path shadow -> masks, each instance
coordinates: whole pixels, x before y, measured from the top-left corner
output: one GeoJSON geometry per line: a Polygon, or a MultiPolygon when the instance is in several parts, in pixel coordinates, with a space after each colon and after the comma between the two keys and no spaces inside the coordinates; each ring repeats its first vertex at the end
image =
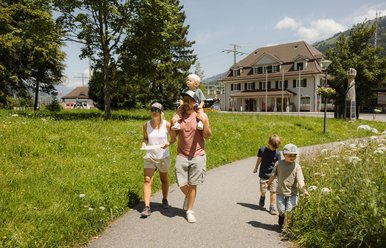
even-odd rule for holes
{"type": "MultiPolygon", "coordinates": [[[[178,217],[182,217],[185,218],[185,212],[183,209],[174,207],[170,205],[168,209],[163,209],[161,203],[153,202],[152,203],[151,201],[150,206],[152,213],[156,212],[160,212],[163,215],[170,218],[178,217]]],[[[143,208],[143,202],[140,203],[132,209],[135,210],[140,214],[142,212],[143,208]]]]}
{"type": "Polygon", "coordinates": [[[278,224],[268,224],[257,221],[248,221],[250,222],[246,222],[249,224],[253,226],[253,227],[260,228],[268,230],[278,232],[276,233],[281,233],[281,230],[278,224]]]}
{"type": "Polygon", "coordinates": [[[261,210],[259,211],[269,212],[266,208],[262,207],[261,207],[258,205],[249,203],[245,203],[237,202],[237,204],[242,206],[245,207],[255,210],[261,210]]]}

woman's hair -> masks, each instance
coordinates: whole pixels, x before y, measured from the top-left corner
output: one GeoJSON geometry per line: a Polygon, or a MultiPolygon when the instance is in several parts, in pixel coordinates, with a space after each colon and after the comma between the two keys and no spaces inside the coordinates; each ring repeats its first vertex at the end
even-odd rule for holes
{"type": "Polygon", "coordinates": [[[275,135],[271,135],[268,142],[273,148],[278,149],[280,145],[280,137],[278,135],[274,134],[275,135]]]}
{"type": "Polygon", "coordinates": [[[199,76],[195,74],[190,74],[186,77],[189,79],[195,80],[193,81],[196,83],[197,87],[200,85],[201,80],[199,76]]]}

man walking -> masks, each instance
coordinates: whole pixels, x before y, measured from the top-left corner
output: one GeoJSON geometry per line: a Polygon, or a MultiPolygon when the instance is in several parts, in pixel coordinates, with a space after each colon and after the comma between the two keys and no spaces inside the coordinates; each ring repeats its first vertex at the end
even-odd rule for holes
{"type": "MultiPolygon", "coordinates": [[[[183,207],[186,212],[186,218],[189,223],[193,223],[197,221],[192,210],[196,198],[197,190],[197,186],[204,182],[206,171],[206,166],[205,139],[209,138],[212,133],[209,124],[209,120],[203,115],[195,112],[195,107],[197,103],[197,98],[194,91],[188,90],[182,94],[183,98],[183,104],[184,112],[180,121],[180,129],[177,134],[178,138],[176,163],[175,166],[175,176],[176,182],[185,196],[183,207]],[[203,125],[203,130],[197,130],[197,121],[202,121],[203,125]]],[[[172,122],[172,126],[176,120],[173,117],[172,122]]]]}

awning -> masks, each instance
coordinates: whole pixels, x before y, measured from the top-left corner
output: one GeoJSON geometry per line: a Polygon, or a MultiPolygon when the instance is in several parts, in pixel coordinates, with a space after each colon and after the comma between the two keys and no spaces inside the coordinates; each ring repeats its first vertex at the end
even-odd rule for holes
{"type": "Polygon", "coordinates": [[[285,97],[287,97],[296,95],[296,93],[286,90],[282,91],[280,90],[276,90],[274,91],[264,91],[246,92],[242,92],[231,94],[230,97],[235,98],[250,98],[265,97],[266,95],[269,97],[281,97],[283,93],[284,98],[285,97]]]}

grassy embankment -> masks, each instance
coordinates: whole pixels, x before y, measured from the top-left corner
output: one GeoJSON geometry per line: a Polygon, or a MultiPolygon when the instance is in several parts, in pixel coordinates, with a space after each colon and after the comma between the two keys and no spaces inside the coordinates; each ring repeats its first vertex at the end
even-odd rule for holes
{"type": "MultiPolygon", "coordinates": [[[[15,117],[13,112],[1,110],[0,116],[0,246],[9,247],[68,247],[83,244],[107,226],[108,222],[127,211],[129,206],[137,204],[142,196],[142,159],[144,152],[139,150],[142,139],[142,125],[149,116],[146,111],[114,112],[114,120],[103,121],[101,112],[89,111],[51,113],[43,112],[19,114],[15,117]]],[[[213,136],[207,143],[208,169],[233,161],[255,155],[259,146],[266,144],[269,135],[275,133],[282,136],[282,144],[293,143],[301,146],[372,135],[364,131],[357,131],[357,125],[368,123],[379,130],[384,129],[384,123],[359,121],[354,123],[337,120],[328,120],[328,134],[323,136],[323,120],[319,118],[266,116],[259,115],[244,115],[209,113],[213,136]]],[[[159,182],[155,179],[154,192],[160,188],[159,182]]],[[[172,146],[172,163],[174,162],[175,146],[172,146]]],[[[166,118],[170,119],[173,112],[166,112],[166,118]]],[[[172,173],[170,177],[173,182],[172,173]]]]}

